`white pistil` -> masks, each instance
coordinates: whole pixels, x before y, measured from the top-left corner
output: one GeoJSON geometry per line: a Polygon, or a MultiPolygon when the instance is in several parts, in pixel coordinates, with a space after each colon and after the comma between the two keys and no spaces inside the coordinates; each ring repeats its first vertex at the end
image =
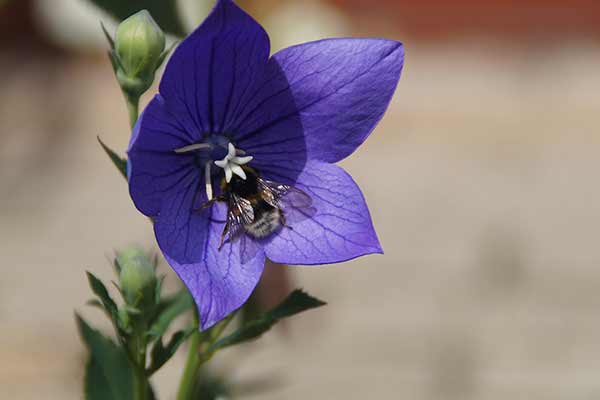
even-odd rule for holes
{"type": "Polygon", "coordinates": [[[236,150],[235,146],[231,142],[228,145],[228,153],[223,160],[214,161],[215,165],[219,167],[224,169],[225,174],[226,182],[230,182],[234,174],[245,180],[247,176],[241,166],[247,164],[254,158],[251,156],[240,157],[236,154],[245,154],[245,152],[236,150]]]}
{"type": "Polygon", "coordinates": [[[205,184],[207,197],[208,201],[212,200],[213,196],[213,193],[211,181],[211,163],[207,162],[205,166],[205,184]]]}
{"type": "Polygon", "coordinates": [[[190,145],[179,148],[174,150],[175,153],[180,154],[189,152],[202,149],[210,149],[212,146],[210,144],[204,143],[196,143],[190,145]]]}

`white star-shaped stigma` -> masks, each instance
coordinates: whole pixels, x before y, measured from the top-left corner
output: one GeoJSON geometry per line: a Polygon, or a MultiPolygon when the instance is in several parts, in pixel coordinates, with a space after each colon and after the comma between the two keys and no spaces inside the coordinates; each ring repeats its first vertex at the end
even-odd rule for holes
{"type": "Polygon", "coordinates": [[[244,171],[241,166],[246,164],[250,162],[253,158],[252,156],[248,156],[240,157],[236,155],[241,152],[236,150],[236,149],[232,143],[228,143],[228,153],[224,159],[220,160],[214,161],[214,164],[219,167],[224,169],[226,181],[228,184],[231,180],[234,174],[238,176],[245,181],[246,175],[244,171]]]}

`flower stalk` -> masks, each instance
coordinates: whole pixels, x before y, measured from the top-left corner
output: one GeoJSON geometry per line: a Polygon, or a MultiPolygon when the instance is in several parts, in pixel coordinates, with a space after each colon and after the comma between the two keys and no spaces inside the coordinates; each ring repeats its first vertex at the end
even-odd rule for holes
{"type": "MultiPolygon", "coordinates": [[[[138,364],[134,370],[134,389],[133,400],[147,400],[148,386],[148,381],[146,377],[144,369],[138,364]]],[[[145,353],[142,358],[141,362],[145,362],[145,353]]]]}
{"type": "Polygon", "coordinates": [[[139,97],[136,97],[125,95],[130,123],[132,129],[135,125],[137,121],[139,113],[139,97]]]}
{"type": "Polygon", "coordinates": [[[198,312],[194,312],[194,324],[195,330],[190,340],[190,345],[184,370],[180,383],[177,400],[190,400],[194,390],[195,384],[197,380],[200,368],[211,359],[214,354],[211,348],[216,341],[221,336],[236,313],[235,312],[207,331],[201,331],[198,329],[199,325],[198,312]]]}
{"type": "Polygon", "coordinates": [[[189,346],[187,358],[183,374],[181,379],[177,396],[177,400],[187,400],[191,398],[200,365],[199,348],[202,341],[203,333],[198,330],[198,317],[196,311],[194,314],[194,327],[196,328],[190,339],[190,346],[189,346]]]}

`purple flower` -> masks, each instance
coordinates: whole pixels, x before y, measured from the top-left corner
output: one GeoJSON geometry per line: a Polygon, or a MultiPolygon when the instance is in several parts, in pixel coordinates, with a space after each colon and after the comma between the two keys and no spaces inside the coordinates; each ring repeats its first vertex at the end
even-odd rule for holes
{"type": "Polygon", "coordinates": [[[167,260],[192,293],[198,306],[202,328],[208,328],[242,305],[256,286],[267,258],[277,263],[311,265],[341,262],[367,254],[382,252],[362,193],[349,175],[334,163],[350,155],[368,136],[382,117],[396,88],[403,64],[403,45],[397,42],[381,39],[330,39],[293,46],[270,56],[269,37],[261,26],[230,0],[219,0],[206,21],[178,46],[167,66],[157,94],[143,112],[134,130],[128,152],[130,192],[137,209],[153,219],[157,241],[167,260]]]}

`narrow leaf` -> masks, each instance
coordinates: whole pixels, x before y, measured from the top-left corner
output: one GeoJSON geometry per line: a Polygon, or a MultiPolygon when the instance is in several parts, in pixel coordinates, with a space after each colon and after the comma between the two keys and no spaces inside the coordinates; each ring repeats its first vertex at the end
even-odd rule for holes
{"type": "Polygon", "coordinates": [[[143,9],[147,9],[160,27],[166,32],[173,34],[180,37],[184,36],[186,32],[180,19],[177,9],[177,0],[89,0],[90,2],[103,9],[119,21],[123,20],[137,12],[143,9]]]}
{"type": "Polygon", "coordinates": [[[111,297],[105,285],[98,278],[88,271],[87,273],[88,280],[90,287],[95,295],[99,298],[103,305],[105,310],[111,315],[115,314],[116,316],[117,310],[117,305],[111,297]]]}
{"type": "Polygon", "coordinates": [[[87,301],[86,304],[90,306],[99,308],[100,309],[105,311],[105,309],[103,303],[97,299],[91,299],[87,301]]]}
{"type": "Polygon", "coordinates": [[[154,345],[151,352],[151,364],[147,371],[148,375],[152,374],[164,365],[175,353],[181,344],[184,343],[195,330],[194,326],[185,331],[177,331],[170,339],[166,346],[164,346],[162,336],[157,340],[154,345]]]}
{"type": "Polygon", "coordinates": [[[113,163],[121,173],[126,180],[127,178],[127,160],[119,155],[103,143],[98,135],[97,139],[100,144],[113,163]]]}
{"type": "Polygon", "coordinates": [[[122,400],[131,400],[133,391],[133,376],[131,367],[127,355],[123,349],[119,347],[111,340],[102,335],[101,333],[89,326],[86,321],[76,314],[76,319],[79,331],[82,339],[87,346],[90,352],[90,357],[86,366],[85,383],[85,398],[88,400],[103,400],[107,399],[122,400]]]}
{"type": "Polygon", "coordinates": [[[273,309],[260,317],[246,324],[234,332],[217,341],[208,349],[208,353],[211,354],[223,348],[258,338],[280,320],[310,309],[319,307],[325,305],[326,303],[309,295],[301,290],[297,289],[290,294],[285,300],[273,309]]]}

